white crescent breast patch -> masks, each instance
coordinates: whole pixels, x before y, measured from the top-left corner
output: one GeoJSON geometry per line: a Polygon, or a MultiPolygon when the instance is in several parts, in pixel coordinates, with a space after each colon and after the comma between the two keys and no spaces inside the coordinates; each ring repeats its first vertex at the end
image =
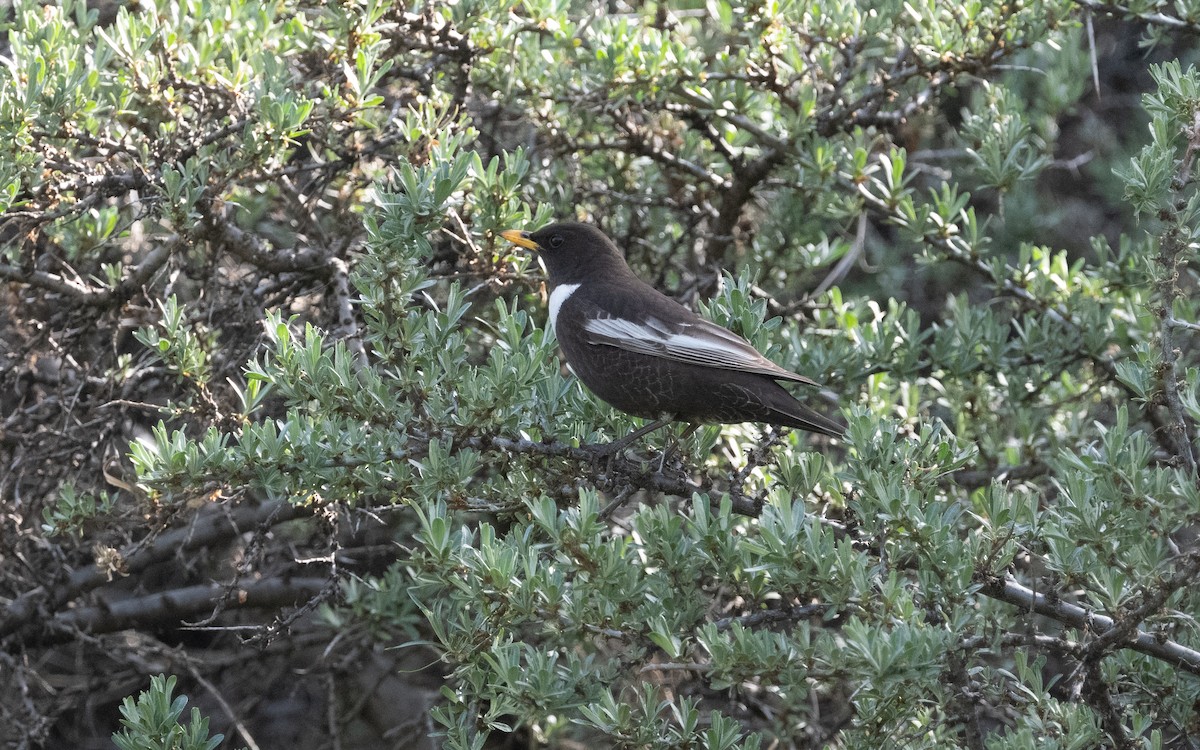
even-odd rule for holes
{"type": "Polygon", "coordinates": [[[559,285],[551,292],[549,300],[549,319],[552,330],[556,328],[556,323],[557,317],[562,306],[569,298],[581,285],[577,283],[575,284],[565,284],[559,285]]]}

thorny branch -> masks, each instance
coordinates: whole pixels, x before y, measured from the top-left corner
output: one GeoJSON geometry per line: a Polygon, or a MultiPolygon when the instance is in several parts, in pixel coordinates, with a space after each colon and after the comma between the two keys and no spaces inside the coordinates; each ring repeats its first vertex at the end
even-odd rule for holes
{"type": "MultiPolygon", "coordinates": [[[[1159,266],[1155,281],[1158,298],[1152,309],[1159,321],[1159,334],[1161,365],[1159,376],[1163,398],[1172,421],[1164,427],[1166,436],[1174,445],[1174,452],[1194,477],[1197,470],[1197,462],[1194,451],[1194,427],[1183,406],[1179,389],[1179,355],[1175,342],[1175,329],[1179,326],[1174,316],[1175,302],[1180,293],[1177,283],[1179,268],[1189,245],[1183,229],[1176,224],[1168,228],[1161,239],[1156,261],[1159,266]]],[[[1180,193],[1192,183],[1192,172],[1195,156],[1200,146],[1200,111],[1193,115],[1193,123],[1183,131],[1187,139],[1186,149],[1173,185],[1173,205],[1178,205],[1180,193]]]]}

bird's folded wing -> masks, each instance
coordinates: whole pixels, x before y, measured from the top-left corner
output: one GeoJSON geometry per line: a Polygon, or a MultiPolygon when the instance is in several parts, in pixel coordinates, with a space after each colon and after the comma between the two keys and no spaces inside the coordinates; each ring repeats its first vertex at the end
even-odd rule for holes
{"type": "Polygon", "coordinates": [[[614,317],[596,317],[587,321],[584,326],[589,344],[613,346],[625,350],[676,361],[715,368],[756,373],[810,385],[818,385],[815,381],[785,369],[765,358],[744,339],[728,330],[702,319],[689,323],[671,325],[651,317],[640,322],[614,317]]]}

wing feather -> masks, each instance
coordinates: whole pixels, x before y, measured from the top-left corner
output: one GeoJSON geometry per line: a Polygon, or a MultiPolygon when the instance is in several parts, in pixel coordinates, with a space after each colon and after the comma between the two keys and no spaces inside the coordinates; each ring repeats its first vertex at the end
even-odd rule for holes
{"type": "Polygon", "coordinates": [[[726,329],[697,317],[695,322],[671,325],[652,317],[639,322],[617,317],[594,317],[583,324],[590,344],[612,346],[625,350],[696,365],[755,373],[815,386],[815,381],[785,369],[768,360],[741,337],[726,329]]]}

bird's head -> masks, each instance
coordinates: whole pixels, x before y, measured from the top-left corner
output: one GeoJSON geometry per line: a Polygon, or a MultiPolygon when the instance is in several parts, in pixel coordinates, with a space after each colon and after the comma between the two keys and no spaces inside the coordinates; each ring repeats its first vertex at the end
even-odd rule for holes
{"type": "Polygon", "coordinates": [[[519,246],[536,252],[545,264],[551,284],[576,283],[585,279],[616,274],[629,273],[622,254],[615,244],[600,230],[588,224],[569,222],[551,224],[534,232],[507,230],[500,233],[503,238],[519,246]]]}

